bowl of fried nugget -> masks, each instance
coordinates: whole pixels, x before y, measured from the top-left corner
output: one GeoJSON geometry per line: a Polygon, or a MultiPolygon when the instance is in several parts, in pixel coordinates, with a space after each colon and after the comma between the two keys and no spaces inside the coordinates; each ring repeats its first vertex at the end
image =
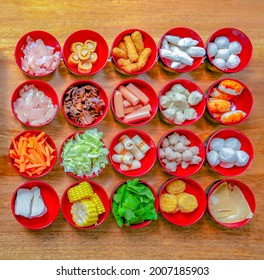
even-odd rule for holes
{"type": "Polygon", "coordinates": [[[138,75],[146,72],[150,70],[153,66],[156,60],[158,51],[156,44],[153,38],[146,32],[142,30],[136,29],[129,29],[125,30],[117,35],[113,43],[111,51],[111,56],[116,70],[121,73],[127,75],[138,75]]]}
{"type": "Polygon", "coordinates": [[[161,213],[166,220],[171,223],[178,226],[189,226],[194,224],[200,220],[204,214],[206,210],[206,196],[205,192],[201,186],[195,181],[189,178],[172,178],[165,182],[161,187],[159,193],[159,208],[161,213]]]}

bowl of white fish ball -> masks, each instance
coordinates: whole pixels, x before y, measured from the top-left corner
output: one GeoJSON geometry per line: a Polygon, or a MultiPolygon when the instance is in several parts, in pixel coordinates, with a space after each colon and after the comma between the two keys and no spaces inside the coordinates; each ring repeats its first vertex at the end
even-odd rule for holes
{"type": "Polygon", "coordinates": [[[244,69],[250,63],[252,56],[253,51],[253,47],[251,42],[247,35],[241,31],[235,28],[223,28],[214,32],[208,39],[206,44],[207,64],[208,68],[213,71],[219,72],[232,73],[238,72],[244,69]]]}
{"type": "Polygon", "coordinates": [[[245,172],[250,166],[253,160],[254,154],[254,150],[250,140],[247,136],[240,131],[236,130],[228,129],[223,129],[214,133],[209,139],[206,145],[206,158],[208,163],[213,170],[218,173],[224,176],[236,176],[241,174],[245,172]]]}
{"type": "Polygon", "coordinates": [[[232,179],[224,179],[214,183],[214,185],[210,189],[208,193],[207,200],[207,208],[210,215],[216,222],[222,226],[229,228],[236,228],[241,227],[247,224],[252,218],[255,212],[256,204],[254,195],[252,191],[246,184],[241,181],[232,179]]]}

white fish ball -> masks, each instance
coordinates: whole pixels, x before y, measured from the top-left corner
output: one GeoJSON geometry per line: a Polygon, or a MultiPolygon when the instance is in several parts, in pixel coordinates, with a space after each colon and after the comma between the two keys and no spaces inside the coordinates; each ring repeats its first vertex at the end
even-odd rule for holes
{"type": "Polygon", "coordinates": [[[230,69],[234,69],[235,68],[239,65],[241,61],[240,58],[236,55],[235,54],[231,54],[228,59],[226,63],[226,68],[230,69]]]}
{"type": "Polygon", "coordinates": [[[211,140],[209,148],[212,150],[217,151],[215,152],[219,152],[221,148],[225,147],[225,140],[221,138],[215,138],[211,140]]]}
{"type": "Polygon", "coordinates": [[[216,54],[218,50],[218,49],[217,45],[213,42],[211,42],[208,44],[207,51],[207,52],[210,57],[214,57],[216,54]]]}
{"type": "Polygon", "coordinates": [[[241,146],[241,142],[236,138],[235,137],[231,137],[225,140],[225,147],[230,148],[236,151],[240,150],[241,146]]]}
{"type": "Polygon", "coordinates": [[[211,150],[211,151],[207,153],[207,159],[208,163],[212,166],[217,166],[220,162],[219,156],[218,152],[217,152],[213,150],[211,150]]]}
{"type": "Polygon", "coordinates": [[[218,36],[220,37],[215,38],[214,42],[217,46],[219,50],[220,49],[228,48],[229,44],[229,39],[227,37],[223,36],[218,36]]]}
{"type": "Polygon", "coordinates": [[[236,41],[230,43],[228,48],[231,54],[240,54],[242,50],[242,47],[240,43],[236,41]]]}
{"type": "Polygon", "coordinates": [[[216,58],[212,60],[212,63],[217,67],[220,69],[225,69],[226,67],[226,61],[221,58],[216,58]]]}
{"type": "Polygon", "coordinates": [[[226,61],[229,59],[230,54],[229,49],[219,49],[217,52],[217,53],[215,57],[216,58],[221,58],[226,61]]]}
{"type": "Polygon", "coordinates": [[[245,151],[239,150],[240,151],[236,151],[237,157],[237,161],[236,159],[235,165],[239,167],[243,167],[247,164],[249,160],[249,156],[245,151]]]}
{"type": "Polygon", "coordinates": [[[237,160],[237,156],[236,151],[233,151],[235,150],[228,148],[224,147],[220,149],[219,153],[219,157],[221,162],[229,163],[233,163],[237,160]]]}
{"type": "Polygon", "coordinates": [[[220,164],[219,165],[224,168],[230,168],[234,167],[234,163],[220,162],[220,164]]]}

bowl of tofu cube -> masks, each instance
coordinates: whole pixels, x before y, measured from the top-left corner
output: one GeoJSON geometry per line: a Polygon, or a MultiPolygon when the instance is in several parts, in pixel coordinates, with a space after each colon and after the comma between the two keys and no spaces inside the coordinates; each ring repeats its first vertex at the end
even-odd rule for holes
{"type": "Polygon", "coordinates": [[[208,39],[206,45],[206,53],[207,57],[206,64],[210,70],[217,72],[223,73],[235,73],[240,71],[247,67],[250,62],[252,58],[253,51],[253,47],[251,42],[248,36],[243,32],[235,28],[223,28],[214,32],[208,39]]]}
{"type": "Polygon", "coordinates": [[[163,121],[167,123],[176,125],[181,126],[185,126],[190,125],[198,121],[203,115],[205,111],[206,107],[206,102],[204,94],[199,86],[193,82],[189,80],[185,79],[175,79],[166,84],[161,90],[158,97],[159,105],[159,109],[160,115],[163,121]]]}
{"type": "Polygon", "coordinates": [[[177,73],[189,72],[194,70],[198,68],[203,61],[205,57],[206,52],[205,51],[204,44],[202,39],[197,32],[189,28],[183,27],[177,27],[169,30],[162,36],[158,44],[159,58],[160,65],[166,70],[170,72],[177,73]]]}
{"type": "Polygon", "coordinates": [[[15,191],[12,196],[11,203],[11,210],[16,221],[26,228],[33,230],[37,230],[42,229],[48,226],[54,222],[59,212],[60,208],[60,202],[59,197],[54,188],[49,184],[43,181],[37,180],[33,180],[24,183],[19,186],[15,191]]]}
{"type": "Polygon", "coordinates": [[[115,87],[112,93],[110,101],[110,106],[114,116],[117,121],[123,124],[133,126],[138,126],[146,124],[150,122],[154,117],[158,109],[158,98],[156,93],[152,86],[143,80],[134,78],[130,78],[123,81],[115,87]]]}
{"type": "Polygon", "coordinates": [[[205,160],[205,150],[204,145],[202,141],[199,136],[190,130],[184,129],[176,129],[168,132],[161,137],[157,146],[158,159],[161,166],[165,172],[177,177],[185,177],[190,176],[198,172],[202,166],[205,160]]]}
{"type": "Polygon", "coordinates": [[[109,151],[109,155],[111,163],[115,170],[125,176],[132,177],[136,177],[141,176],[147,173],[152,168],[155,163],[157,155],[155,142],[152,139],[148,134],[141,130],[135,129],[126,129],[116,135],[111,141],[109,151]]]}

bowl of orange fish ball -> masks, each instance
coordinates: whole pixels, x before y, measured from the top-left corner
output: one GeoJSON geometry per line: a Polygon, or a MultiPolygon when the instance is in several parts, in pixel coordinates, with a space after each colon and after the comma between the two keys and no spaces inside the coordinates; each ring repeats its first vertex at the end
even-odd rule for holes
{"type": "Polygon", "coordinates": [[[250,62],[252,58],[253,51],[253,47],[251,42],[247,35],[242,31],[235,28],[223,28],[214,32],[208,39],[206,45],[206,49],[207,59],[205,60],[207,67],[211,70],[215,72],[226,73],[235,73],[240,71],[247,67],[250,62]]]}
{"type": "Polygon", "coordinates": [[[51,136],[42,131],[36,130],[26,130],[13,137],[9,149],[9,160],[12,166],[17,173],[24,177],[31,178],[36,178],[44,176],[52,170],[56,163],[57,155],[57,151],[56,146],[51,136]]]}
{"type": "Polygon", "coordinates": [[[175,73],[179,72],[179,73],[192,71],[199,67],[203,61],[206,53],[205,54],[204,44],[202,39],[197,32],[189,28],[183,27],[176,27],[167,31],[161,38],[158,45],[159,60],[161,67],[167,71],[175,73]]]}
{"type": "Polygon", "coordinates": [[[108,215],[109,211],[109,199],[107,194],[103,187],[97,183],[93,181],[89,180],[81,180],[70,185],[64,192],[61,199],[61,207],[62,213],[67,222],[71,225],[77,228],[86,230],[93,229],[99,226],[104,222],[108,215]]]}
{"type": "Polygon", "coordinates": [[[199,171],[203,164],[205,159],[205,150],[204,145],[202,141],[199,136],[190,130],[184,129],[176,129],[168,132],[161,137],[157,146],[157,150],[158,160],[161,166],[165,172],[178,177],[183,177],[190,176],[194,174],[199,171]]]}
{"type": "Polygon", "coordinates": [[[117,121],[121,123],[126,125],[137,126],[143,125],[149,123],[154,117],[158,109],[158,98],[156,93],[154,89],[148,83],[144,81],[139,79],[131,78],[132,79],[127,79],[116,86],[112,93],[110,101],[110,106],[114,116],[117,121]]]}
{"type": "Polygon", "coordinates": [[[111,163],[115,170],[125,176],[132,177],[136,177],[141,176],[147,173],[154,166],[156,159],[156,147],[154,142],[148,134],[143,131],[136,129],[126,129],[119,133],[111,140],[109,151],[109,155],[111,163]]]}
{"type": "Polygon", "coordinates": [[[205,192],[201,186],[195,181],[189,178],[173,178],[166,181],[161,187],[158,194],[159,202],[159,208],[161,213],[166,220],[171,223],[175,225],[182,226],[189,226],[199,221],[205,213],[207,204],[206,196],[205,192]]]}
{"type": "Polygon", "coordinates": [[[31,77],[39,77],[46,76],[50,74],[56,70],[59,65],[62,56],[61,51],[61,47],[57,39],[51,34],[47,32],[40,30],[35,30],[27,33],[21,37],[17,43],[14,53],[16,63],[23,73],[31,77]]]}
{"type": "Polygon", "coordinates": [[[256,203],[254,195],[252,191],[248,185],[243,182],[239,180],[231,179],[223,179],[214,183],[209,189],[207,197],[207,208],[210,215],[215,222],[224,227],[231,228],[238,228],[244,226],[250,222],[253,217],[256,207],[256,203]]]}
{"type": "Polygon", "coordinates": [[[12,196],[11,203],[11,208],[13,215],[17,222],[26,228],[33,230],[37,230],[42,229],[48,226],[54,222],[59,212],[60,208],[60,202],[59,197],[54,188],[49,184],[43,181],[32,180],[21,184],[15,191],[12,196]]]}
{"type": "Polygon", "coordinates": [[[59,102],[57,94],[53,87],[44,81],[38,80],[31,80],[24,82],[17,87],[13,93],[11,99],[11,105],[12,111],[15,117],[23,124],[27,126],[34,127],[38,127],[43,126],[49,123],[54,119],[57,114],[59,106],[59,102]]]}
{"type": "Polygon", "coordinates": [[[112,60],[114,64],[116,70],[121,73],[127,75],[139,75],[144,73],[150,70],[154,65],[156,61],[157,55],[157,47],[155,42],[151,35],[144,31],[139,29],[129,29],[123,31],[116,36],[112,45],[111,54],[112,60]]]}
{"type": "Polygon", "coordinates": [[[253,107],[254,102],[252,93],[246,85],[240,81],[232,78],[223,78],[213,83],[209,88],[206,95],[206,104],[209,115],[213,120],[223,125],[229,125],[229,126],[243,123],[248,119],[251,114],[253,107]]]}
{"type": "Polygon", "coordinates": [[[106,64],[108,59],[109,53],[109,49],[106,40],[98,33],[92,30],[78,30],[69,35],[65,42],[63,46],[62,54],[64,62],[67,67],[73,74],[86,76],[95,74],[102,70],[106,64]]]}
{"type": "Polygon", "coordinates": [[[216,172],[224,176],[235,176],[243,174],[251,166],[254,156],[254,150],[252,144],[250,140],[245,134],[238,130],[228,129],[222,129],[212,134],[209,138],[206,144],[206,156],[207,162],[212,169],[216,172]]]}
{"type": "Polygon", "coordinates": [[[203,115],[205,111],[206,105],[205,97],[201,89],[198,85],[191,81],[186,79],[175,79],[166,84],[161,90],[158,97],[159,101],[159,109],[160,115],[163,121],[167,123],[182,126],[190,125],[198,121],[203,115]]]}

